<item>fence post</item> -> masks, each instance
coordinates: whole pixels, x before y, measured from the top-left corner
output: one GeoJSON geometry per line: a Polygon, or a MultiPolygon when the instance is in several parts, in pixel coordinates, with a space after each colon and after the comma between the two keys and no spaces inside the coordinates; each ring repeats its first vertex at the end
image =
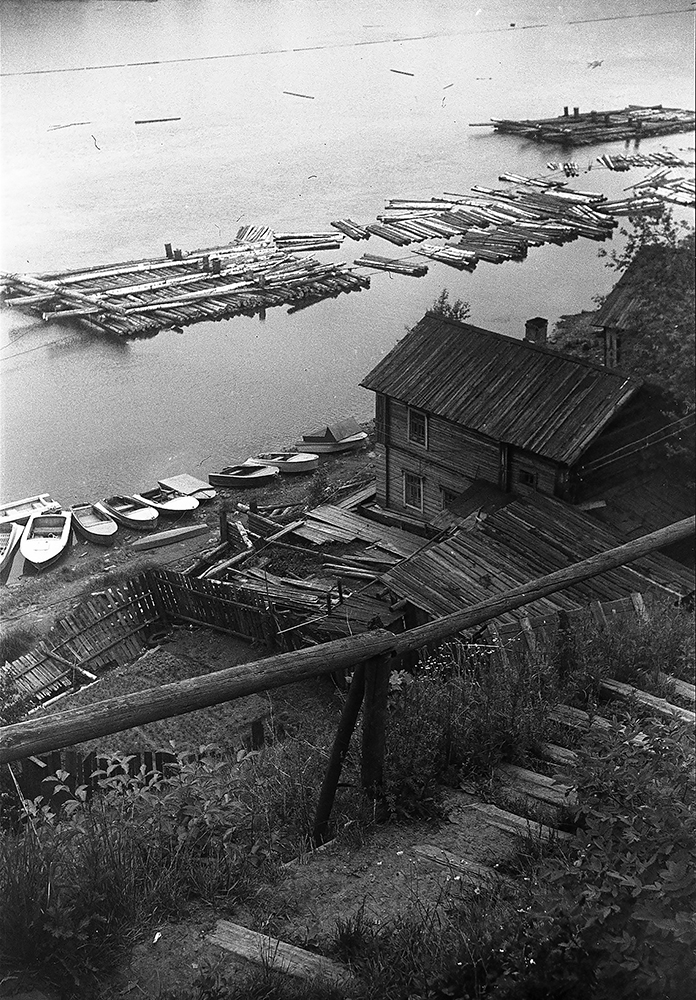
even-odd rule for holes
{"type": "Polygon", "coordinates": [[[386,738],[387,706],[392,657],[382,655],[368,661],[365,679],[365,701],[363,719],[361,770],[362,787],[372,799],[383,797],[383,772],[386,738]]]}
{"type": "Polygon", "coordinates": [[[220,540],[222,544],[227,544],[229,541],[229,528],[227,516],[227,511],[221,509],[219,516],[220,540]]]}
{"type": "Polygon", "coordinates": [[[330,816],[343,763],[348,750],[363,699],[365,683],[365,662],[356,665],[338,726],[318,801],[312,838],[315,846],[320,846],[326,838],[330,816]]]}
{"type": "Polygon", "coordinates": [[[166,608],[159,589],[159,583],[154,570],[147,570],[145,573],[146,582],[152,596],[159,619],[164,623],[168,623],[168,616],[166,608]]]}

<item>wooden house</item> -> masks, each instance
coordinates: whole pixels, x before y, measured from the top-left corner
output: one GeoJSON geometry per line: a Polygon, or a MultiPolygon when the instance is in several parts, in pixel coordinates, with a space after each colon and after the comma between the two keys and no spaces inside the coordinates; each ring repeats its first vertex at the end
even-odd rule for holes
{"type": "Polygon", "coordinates": [[[377,365],[360,384],[376,393],[377,501],[383,506],[427,521],[433,519],[476,480],[483,480],[506,492],[522,487],[574,502],[586,499],[627,474],[659,459],[670,424],[653,393],[627,374],[563,354],[544,346],[544,323],[538,318],[528,324],[527,340],[518,340],[429,312],[377,365]]]}

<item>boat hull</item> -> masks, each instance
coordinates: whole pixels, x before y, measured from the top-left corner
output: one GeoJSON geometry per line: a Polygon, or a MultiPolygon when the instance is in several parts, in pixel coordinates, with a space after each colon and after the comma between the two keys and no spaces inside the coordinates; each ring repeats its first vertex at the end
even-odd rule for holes
{"type": "Polygon", "coordinates": [[[310,441],[302,440],[297,442],[296,446],[299,451],[310,450],[318,454],[328,454],[337,453],[354,450],[361,448],[367,440],[368,436],[366,432],[359,433],[337,441],[310,441]]]}
{"type": "Polygon", "coordinates": [[[30,516],[20,541],[20,552],[26,562],[39,571],[46,569],[57,561],[68,545],[72,529],[72,512],[62,512],[60,513],[38,513],[30,516]]]}
{"type": "Polygon", "coordinates": [[[177,517],[194,510],[200,505],[198,499],[192,496],[186,496],[172,492],[164,491],[152,491],[153,495],[156,492],[161,494],[160,498],[155,498],[147,494],[133,494],[136,500],[156,510],[162,517],[177,517]]]}
{"type": "Polygon", "coordinates": [[[315,453],[303,452],[288,452],[284,453],[262,453],[247,460],[245,465],[266,466],[275,466],[282,474],[295,474],[308,473],[317,469],[319,462],[319,455],[315,453]]]}
{"type": "Polygon", "coordinates": [[[145,531],[152,530],[158,522],[158,512],[151,507],[140,503],[130,496],[125,495],[117,497],[105,498],[96,505],[118,523],[134,530],[145,531]]]}
{"type": "Polygon", "coordinates": [[[0,528],[0,574],[11,566],[16,552],[19,546],[23,531],[23,527],[15,522],[0,528]]]}
{"type": "Polygon", "coordinates": [[[49,494],[41,494],[0,506],[0,526],[7,524],[15,523],[26,526],[31,514],[61,510],[61,505],[52,499],[49,494]]]}
{"type": "Polygon", "coordinates": [[[108,546],[113,544],[114,538],[119,526],[112,517],[95,504],[72,505],[71,510],[73,517],[73,528],[76,534],[85,540],[93,543],[108,546]]]}
{"type": "Polygon", "coordinates": [[[276,479],[280,471],[274,466],[258,466],[242,465],[223,470],[219,473],[209,474],[208,479],[211,486],[231,488],[249,488],[265,486],[276,479]]]}

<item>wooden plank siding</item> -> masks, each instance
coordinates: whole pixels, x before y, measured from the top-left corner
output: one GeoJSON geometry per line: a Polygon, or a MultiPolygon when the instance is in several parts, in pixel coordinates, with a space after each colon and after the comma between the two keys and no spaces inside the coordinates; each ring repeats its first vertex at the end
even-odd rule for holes
{"type": "Polygon", "coordinates": [[[424,506],[421,516],[425,519],[435,516],[443,507],[443,489],[456,493],[462,492],[476,479],[484,479],[497,484],[499,473],[499,445],[492,440],[442,418],[428,413],[428,443],[426,448],[408,441],[408,406],[392,398],[388,402],[388,419],[386,423],[385,440],[379,451],[377,464],[378,484],[377,497],[389,508],[418,516],[418,512],[404,504],[403,487],[403,474],[408,472],[425,478],[423,494],[424,506]]]}
{"type": "Polygon", "coordinates": [[[520,487],[525,488],[531,488],[550,496],[556,495],[560,476],[564,467],[554,462],[526,450],[509,447],[509,489],[514,492],[520,487]],[[536,484],[528,483],[520,473],[528,473],[536,477],[536,484]]]}

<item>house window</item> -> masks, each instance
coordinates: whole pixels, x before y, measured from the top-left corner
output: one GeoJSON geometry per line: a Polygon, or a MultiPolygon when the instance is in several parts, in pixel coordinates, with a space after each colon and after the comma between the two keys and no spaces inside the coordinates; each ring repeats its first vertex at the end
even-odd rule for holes
{"type": "Polygon", "coordinates": [[[406,472],[404,475],[404,505],[422,511],[423,509],[423,477],[406,472]]]}
{"type": "Polygon", "coordinates": [[[427,415],[421,411],[409,408],[408,413],[408,438],[410,442],[426,448],[428,447],[427,432],[427,415]]]}
{"type": "Polygon", "coordinates": [[[527,469],[520,469],[518,475],[518,480],[521,485],[528,486],[536,489],[538,482],[538,475],[537,473],[527,469]]]}

